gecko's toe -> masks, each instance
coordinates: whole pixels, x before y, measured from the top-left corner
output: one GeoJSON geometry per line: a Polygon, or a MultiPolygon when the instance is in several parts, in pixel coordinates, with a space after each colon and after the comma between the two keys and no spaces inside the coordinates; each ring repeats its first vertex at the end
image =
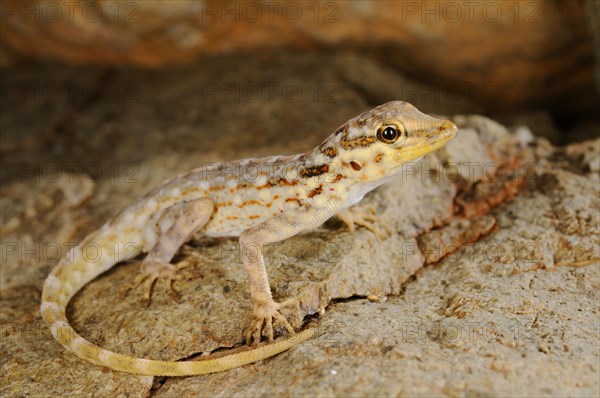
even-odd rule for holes
{"type": "Polygon", "coordinates": [[[137,288],[137,287],[149,276],[145,274],[141,272],[137,274],[135,278],[132,282],[126,283],[120,289],[118,294],[120,299],[124,299],[128,295],[129,291],[137,288]]]}
{"type": "Polygon", "coordinates": [[[151,302],[152,301],[148,298],[143,297],[145,298],[140,299],[140,307],[142,307],[144,309],[148,308],[150,306],[151,302]]]}
{"type": "Polygon", "coordinates": [[[294,335],[295,333],[295,331],[286,318],[277,311],[274,314],[274,316],[286,329],[290,335],[294,335]]]}
{"type": "Polygon", "coordinates": [[[246,335],[246,341],[248,345],[254,345],[258,344],[263,336],[267,337],[268,341],[272,343],[274,335],[273,324],[276,321],[283,325],[290,335],[294,335],[295,331],[288,321],[278,310],[282,308],[292,306],[298,306],[298,301],[295,299],[290,299],[281,303],[271,302],[254,308],[254,312],[253,319],[246,335]]]}
{"type": "Polygon", "coordinates": [[[176,303],[180,304],[182,299],[181,294],[178,293],[178,292],[173,289],[170,289],[166,291],[167,295],[176,303]]]}
{"type": "Polygon", "coordinates": [[[294,298],[290,298],[280,303],[276,303],[277,310],[278,309],[280,309],[288,307],[296,307],[296,309],[299,305],[299,301],[298,300],[294,298]]]}
{"type": "Polygon", "coordinates": [[[252,346],[256,346],[260,342],[263,326],[265,319],[254,318],[248,331],[246,337],[246,341],[248,345],[252,346]]]}
{"type": "Polygon", "coordinates": [[[146,308],[150,306],[154,287],[157,280],[163,280],[165,284],[165,292],[171,299],[177,303],[181,301],[181,294],[175,290],[173,286],[173,281],[180,281],[190,279],[190,278],[175,272],[181,268],[168,263],[148,262],[143,264],[139,273],[136,277],[134,281],[126,284],[119,290],[119,296],[122,300],[126,297],[129,291],[137,288],[143,284],[142,291],[142,297],[140,300],[140,306],[146,308]]]}
{"type": "Polygon", "coordinates": [[[376,210],[372,205],[358,205],[338,213],[337,216],[343,223],[347,225],[349,232],[353,232],[355,230],[355,226],[360,226],[374,233],[379,239],[384,240],[390,236],[391,236],[392,232],[391,228],[387,225],[385,221],[378,217],[376,210]]]}
{"type": "Polygon", "coordinates": [[[274,336],[273,329],[273,323],[272,319],[268,318],[266,321],[266,323],[264,333],[265,333],[269,343],[273,342],[273,334],[274,336]]]}

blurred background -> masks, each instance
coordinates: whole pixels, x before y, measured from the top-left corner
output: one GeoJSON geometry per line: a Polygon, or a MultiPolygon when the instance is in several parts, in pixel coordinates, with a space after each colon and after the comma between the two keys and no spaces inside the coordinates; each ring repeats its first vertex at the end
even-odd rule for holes
{"type": "MultiPolygon", "coordinates": [[[[76,162],[109,159],[137,163],[170,151],[180,154],[207,152],[209,160],[221,160],[233,156],[253,156],[267,143],[278,143],[285,152],[309,149],[355,113],[390,100],[407,100],[427,112],[440,114],[477,113],[489,116],[508,126],[523,124],[558,145],[599,136],[600,55],[599,2],[595,0],[439,1],[140,1],[1,1],[1,154],[11,162],[56,161],[67,155],[76,162]],[[218,136],[225,140],[218,146],[206,138],[218,136]]],[[[93,176],[95,170],[83,170],[93,176]]]]}

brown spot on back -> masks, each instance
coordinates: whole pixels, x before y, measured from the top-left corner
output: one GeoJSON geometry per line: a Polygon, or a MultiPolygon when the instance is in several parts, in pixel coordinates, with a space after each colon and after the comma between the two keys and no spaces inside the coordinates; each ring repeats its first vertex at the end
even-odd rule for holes
{"type": "Polygon", "coordinates": [[[295,198],[289,198],[285,201],[286,203],[291,202],[295,202],[300,206],[302,205],[301,201],[299,199],[295,198]]]}
{"type": "Polygon", "coordinates": [[[199,192],[199,188],[197,187],[189,187],[191,188],[184,189],[182,193],[183,196],[185,196],[193,192],[199,192]]]}
{"type": "Polygon", "coordinates": [[[245,201],[237,207],[241,208],[245,207],[243,206],[255,204],[259,205],[263,204],[259,201],[255,200],[251,200],[249,201],[245,201]]]}
{"type": "Polygon", "coordinates": [[[356,171],[360,171],[362,168],[357,162],[353,161],[352,162],[351,160],[350,165],[352,168],[352,169],[356,171]]]}
{"type": "Polygon", "coordinates": [[[313,197],[318,195],[322,193],[323,189],[323,185],[321,183],[320,185],[309,192],[307,196],[310,198],[314,198],[313,197]]]}
{"type": "Polygon", "coordinates": [[[327,164],[319,164],[321,165],[316,165],[307,167],[303,167],[300,171],[300,176],[307,178],[321,175],[328,172],[329,170],[329,165],[327,164]]]}
{"type": "Polygon", "coordinates": [[[331,182],[336,183],[338,182],[343,178],[345,177],[340,174],[337,174],[333,181],[331,182]]]}
{"type": "Polygon", "coordinates": [[[269,188],[273,186],[273,183],[272,185],[270,181],[261,186],[256,187],[257,190],[261,190],[267,188],[269,188]]]}
{"type": "Polygon", "coordinates": [[[272,178],[267,182],[273,186],[277,185],[278,186],[294,186],[298,184],[298,180],[294,180],[290,181],[285,178],[282,177],[278,179],[272,178]]]}
{"type": "Polygon", "coordinates": [[[322,153],[331,158],[333,158],[337,156],[337,149],[333,147],[328,147],[321,150],[322,153]]]}

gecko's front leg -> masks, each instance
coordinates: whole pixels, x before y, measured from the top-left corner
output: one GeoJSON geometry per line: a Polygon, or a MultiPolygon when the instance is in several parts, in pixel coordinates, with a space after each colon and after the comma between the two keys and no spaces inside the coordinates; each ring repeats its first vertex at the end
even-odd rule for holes
{"type": "Polygon", "coordinates": [[[279,303],[273,300],[269,284],[262,251],[263,245],[280,241],[295,235],[305,230],[311,229],[321,224],[329,218],[333,213],[325,209],[319,210],[307,207],[300,209],[292,210],[270,219],[258,225],[243,232],[240,236],[240,244],[244,266],[249,278],[251,298],[253,303],[253,319],[246,335],[246,340],[249,345],[258,343],[264,333],[270,342],[273,341],[273,322],[278,321],[285,327],[290,334],[294,334],[294,330],[287,320],[281,314],[279,310],[285,307],[298,305],[297,299],[289,299],[279,303]]]}
{"type": "Polygon", "coordinates": [[[121,298],[125,297],[128,291],[135,288],[143,283],[143,294],[140,304],[144,307],[149,306],[153,286],[157,279],[163,279],[166,284],[166,293],[175,301],[179,301],[180,295],[173,289],[172,282],[178,280],[182,280],[181,276],[176,274],[177,267],[170,262],[181,245],[190,239],[192,234],[206,224],[214,210],[213,202],[207,198],[203,198],[184,203],[180,203],[168,209],[159,221],[157,226],[160,231],[160,224],[170,225],[165,232],[159,234],[158,241],[143,261],[140,267],[140,271],[133,282],[123,286],[119,293],[121,298]]]}
{"type": "Polygon", "coordinates": [[[386,239],[391,235],[392,231],[391,229],[383,219],[379,218],[375,209],[372,205],[356,205],[350,208],[341,211],[335,216],[340,220],[348,227],[349,232],[353,233],[355,229],[355,225],[361,226],[372,232],[382,240],[386,239]]]}

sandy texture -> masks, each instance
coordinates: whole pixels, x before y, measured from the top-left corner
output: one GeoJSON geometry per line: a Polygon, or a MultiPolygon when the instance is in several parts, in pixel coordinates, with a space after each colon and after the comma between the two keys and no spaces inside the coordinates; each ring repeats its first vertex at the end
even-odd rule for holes
{"type": "MultiPolygon", "coordinates": [[[[600,393],[599,370],[599,198],[600,140],[555,149],[543,139],[535,139],[526,127],[512,131],[482,116],[453,116],[461,131],[453,142],[365,198],[394,232],[384,241],[361,227],[351,235],[340,221],[332,220],[314,231],[266,248],[267,266],[275,298],[298,297],[302,306],[286,313],[296,327],[318,327],[319,337],[272,359],[221,374],[183,378],[149,378],[117,373],[82,362],[53,341],[38,312],[42,282],[58,256],[52,252],[79,240],[128,203],[169,176],[206,162],[309,150],[350,116],[386,101],[407,84],[401,77],[389,78],[386,90],[373,90],[372,81],[361,85],[349,70],[370,70],[373,76],[392,74],[383,66],[348,56],[324,65],[319,56],[284,56],[249,62],[243,76],[228,67],[228,58],[215,58],[211,63],[169,72],[113,71],[88,78],[103,84],[75,104],[30,100],[29,116],[37,121],[51,104],[59,121],[37,131],[26,131],[16,118],[2,119],[3,142],[12,168],[2,174],[1,342],[0,395],[190,396],[327,395],[444,396],[596,396],[600,393]],[[223,82],[295,82],[305,91],[297,100],[264,96],[254,102],[221,95],[223,82]],[[47,172],[50,164],[59,164],[60,178],[36,178],[21,171],[37,163],[47,172]],[[115,88],[135,87],[130,101],[114,96],[115,88]],[[331,98],[314,94],[314,85],[334,87],[331,98]],[[201,90],[205,81],[217,84],[217,95],[201,90]]],[[[190,280],[176,284],[184,299],[175,305],[158,287],[150,309],[140,309],[138,291],[119,301],[116,295],[121,284],[136,275],[136,261],[118,266],[85,287],[69,306],[73,326],[90,341],[122,353],[159,359],[180,359],[242,344],[242,332],[251,318],[248,287],[235,240],[197,237],[182,248],[176,259],[187,263],[190,280]]],[[[477,108],[464,99],[443,104],[417,102],[417,106],[433,113],[469,114],[477,108]]],[[[60,84],[89,76],[49,70],[39,72],[39,80],[60,84]]],[[[23,82],[23,73],[7,77],[23,82]]]]}

